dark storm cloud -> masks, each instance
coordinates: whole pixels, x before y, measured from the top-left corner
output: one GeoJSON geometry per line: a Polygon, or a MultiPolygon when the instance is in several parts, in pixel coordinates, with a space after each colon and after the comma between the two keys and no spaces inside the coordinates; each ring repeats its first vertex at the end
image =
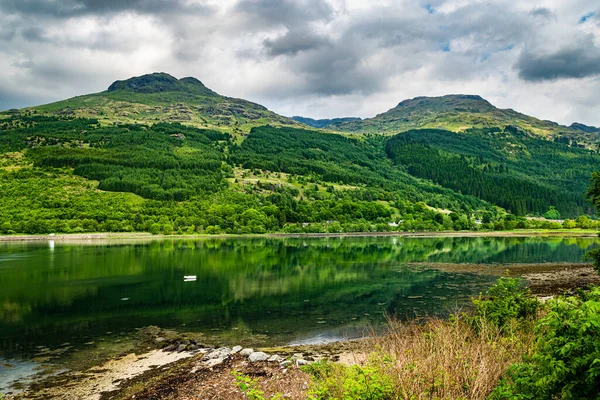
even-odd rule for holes
{"type": "Polygon", "coordinates": [[[151,14],[168,13],[184,10],[188,12],[193,11],[200,11],[205,12],[209,10],[207,6],[199,4],[191,4],[182,0],[170,0],[166,1],[158,0],[6,0],[0,2],[0,10],[10,14],[15,14],[35,16],[64,17],[71,17],[90,14],[94,15],[113,14],[128,11],[151,14]]]}
{"type": "Polygon", "coordinates": [[[520,78],[529,81],[537,82],[565,78],[583,78],[598,75],[600,75],[600,48],[596,46],[592,39],[562,48],[552,53],[547,53],[537,54],[532,51],[524,51],[519,58],[516,65],[520,78]]]}
{"type": "MultiPolygon", "coordinates": [[[[289,69],[302,78],[303,87],[306,92],[325,96],[361,93],[370,94],[385,88],[391,75],[405,73],[422,67],[431,62],[431,55],[445,50],[449,55],[443,69],[443,75],[449,79],[462,79],[470,74],[482,72],[482,68],[473,66],[473,59],[486,60],[496,52],[512,50],[515,43],[522,42],[530,30],[530,17],[525,13],[519,15],[500,5],[476,4],[459,8],[449,13],[428,13],[427,9],[421,10],[426,21],[396,7],[382,7],[359,14],[341,31],[336,39],[319,35],[303,29],[289,29],[286,34],[276,39],[268,39],[263,42],[266,57],[283,57],[289,69]],[[449,45],[452,40],[468,42],[467,46],[455,51],[449,45]],[[383,55],[387,61],[369,66],[367,60],[383,55]]],[[[260,3],[266,3],[270,0],[264,0],[260,3]]]]}
{"type": "Polygon", "coordinates": [[[354,48],[338,46],[331,48],[327,48],[320,51],[295,58],[292,64],[291,68],[305,80],[305,89],[307,93],[317,93],[321,95],[341,95],[353,93],[369,94],[377,91],[381,88],[387,77],[361,65],[361,53],[354,48]]]}
{"type": "Polygon", "coordinates": [[[240,12],[255,18],[255,23],[274,25],[282,24],[289,27],[296,26],[309,22],[328,20],[332,18],[333,14],[333,9],[326,1],[322,0],[241,0],[235,5],[234,12],[240,12]]]}
{"type": "Polygon", "coordinates": [[[39,27],[27,27],[29,28],[24,28],[21,32],[21,36],[22,34],[23,38],[29,41],[36,41],[40,42],[47,41],[47,38],[44,29],[43,29],[39,27]]]}
{"type": "Polygon", "coordinates": [[[327,37],[319,35],[309,31],[301,30],[296,31],[289,31],[284,35],[275,39],[268,39],[263,42],[263,44],[270,56],[289,55],[295,55],[300,52],[317,49],[330,44],[330,42],[327,37]]]}

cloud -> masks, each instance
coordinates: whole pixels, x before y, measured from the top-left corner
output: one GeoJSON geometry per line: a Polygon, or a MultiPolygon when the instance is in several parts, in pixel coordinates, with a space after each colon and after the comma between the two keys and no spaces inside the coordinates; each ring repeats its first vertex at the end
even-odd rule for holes
{"type": "Polygon", "coordinates": [[[325,37],[321,36],[309,31],[300,30],[298,31],[287,31],[286,34],[275,39],[266,39],[263,44],[270,56],[289,55],[295,55],[300,52],[317,49],[330,44],[329,40],[325,37]]]}
{"type": "Polygon", "coordinates": [[[539,8],[535,8],[530,11],[530,15],[541,18],[546,19],[556,19],[556,16],[554,12],[548,8],[544,7],[537,7],[539,8]]]}
{"type": "Polygon", "coordinates": [[[277,112],[292,115],[307,113],[312,117],[373,116],[410,97],[464,92],[478,94],[503,107],[510,107],[543,118],[571,124],[570,118],[581,118],[584,123],[600,126],[600,79],[598,75],[600,36],[597,14],[587,17],[591,10],[597,10],[597,0],[545,0],[542,7],[534,8],[509,0],[470,1],[466,0],[375,0],[368,2],[357,0],[56,0],[0,0],[0,108],[39,104],[106,89],[112,81],[155,71],[165,71],[179,77],[195,76],[217,92],[262,103],[277,112]],[[536,82],[536,90],[532,92],[526,82],[536,82]],[[573,85],[572,79],[578,79],[581,84],[573,85]]]}
{"type": "Polygon", "coordinates": [[[233,11],[238,12],[251,16],[254,23],[260,24],[264,26],[282,24],[286,26],[297,26],[309,22],[327,20],[333,16],[333,9],[330,4],[323,0],[240,0],[235,7],[233,11]]]}
{"type": "Polygon", "coordinates": [[[114,14],[126,11],[132,11],[138,13],[158,14],[159,13],[171,13],[179,11],[192,12],[205,12],[209,10],[209,7],[202,3],[180,0],[160,1],[162,0],[130,0],[126,1],[118,0],[26,0],[10,1],[0,2],[0,10],[10,14],[16,14],[34,16],[46,16],[63,18],[66,17],[73,17],[92,14],[95,15],[114,14]]]}
{"type": "Polygon", "coordinates": [[[517,62],[516,67],[521,78],[527,81],[537,82],[549,80],[555,80],[563,78],[574,78],[578,79],[600,75],[600,48],[589,38],[586,40],[557,50],[551,53],[538,53],[528,50],[523,51],[517,62]]]}

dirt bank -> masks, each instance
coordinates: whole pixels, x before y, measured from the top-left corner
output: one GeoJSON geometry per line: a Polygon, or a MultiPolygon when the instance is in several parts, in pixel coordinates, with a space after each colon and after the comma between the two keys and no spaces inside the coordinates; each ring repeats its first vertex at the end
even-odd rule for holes
{"type": "Polygon", "coordinates": [[[360,232],[338,233],[308,233],[298,234],[276,233],[263,234],[231,235],[224,234],[220,235],[153,235],[145,232],[127,233],[96,233],[74,234],[26,235],[0,235],[0,242],[14,242],[59,241],[85,242],[89,241],[136,240],[177,239],[235,238],[251,238],[264,237],[271,238],[336,237],[461,237],[529,237],[533,236],[562,237],[598,237],[598,230],[524,230],[484,232],[462,231],[428,232],[360,232]]]}

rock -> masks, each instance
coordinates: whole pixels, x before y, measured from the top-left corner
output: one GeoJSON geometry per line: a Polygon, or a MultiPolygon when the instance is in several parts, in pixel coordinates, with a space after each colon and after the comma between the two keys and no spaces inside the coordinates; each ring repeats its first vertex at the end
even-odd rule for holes
{"type": "Polygon", "coordinates": [[[242,346],[234,346],[231,351],[231,354],[235,354],[241,351],[242,350],[242,346]]]}
{"type": "Polygon", "coordinates": [[[286,360],[282,362],[281,361],[280,366],[285,367],[291,364],[293,362],[290,360],[286,360]]]}
{"type": "Polygon", "coordinates": [[[276,354],[268,358],[268,361],[271,362],[280,362],[285,360],[284,358],[276,354]]]}
{"type": "Polygon", "coordinates": [[[163,337],[158,337],[154,339],[155,343],[161,343],[167,340],[163,337]]]}
{"type": "Polygon", "coordinates": [[[301,359],[303,358],[303,354],[301,353],[297,353],[293,354],[292,358],[295,359],[301,359]]]}
{"type": "Polygon", "coordinates": [[[248,356],[254,352],[255,351],[251,348],[245,348],[238,353],[243,356],[248,356]]]}
{"type": "Polygon", "coordinates": [[[177,349],[177,345],[176,344],[172,344],[167,346],[163,349],[165,352],[171,352],[176,350],[177,349]]]}
{"type": "Polygon", "coordinates": [[[213,367],[217,365],[221,364],[225,361],[224,360],[223,358],[213,358],[215,359],[210,359],[204,362],[204,366],[205,365],[208,367],[213,367]]]}
{"type": "Polygon", "coordinates": [[[182,352],[186,350],[187,349],[187,345],[183,344],[180,344],[177,348],[177,352],[182,352]]]}
{"type": "Polygon", "coordinates": [[[249,356],[248,360],[251,362],[266,361],[269,357],[266,353],[262,352],[254,352],[249,356]]]}
{"type": "Polygon", "coordinates": [[[308,365],[310,362],[306,360],[302,359],[297,359],[296,361],[296,365],[299,366],[304,365],[308,365]]]}
{"type": "Polygon", "coordinates": [[[194,344],[192,344],[188,346],[188,350],[190,351],[194,351],[198,350],[198,346],[194,344]]]}
{"type": "Polygon", "coordinates": [[[230,353],[230,349],[228,348],[220,348],[215,350],[214,350],[206,354],[205,358],[212,359],[223,358],[223,359],[228,357],[230,353]]]}

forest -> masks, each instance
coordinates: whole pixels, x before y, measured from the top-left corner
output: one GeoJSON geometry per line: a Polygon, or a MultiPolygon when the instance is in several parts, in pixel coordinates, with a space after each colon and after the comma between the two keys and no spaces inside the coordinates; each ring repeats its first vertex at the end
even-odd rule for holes
{"type": "Polygon", "coordinates": [[[424,231],[484,229],[492,230],[528,228],[592,228],[596,224],[584,195],[598,156],[594,152],[557,142],[536,139],[516,130],[473,130],[465,134],[431,130],[410,131],[391,138],[377,135],[343,135],[285,127],[253,127],[248,135],[236,135],[174,123],[136,124],[101,124],[95,119],[64,116],[10,115],[0,120],[0,234],[26,233],[131,232],[194,234],[287,232],[424,231]],[[552,219],[569,218],[564,224],[525,218],[546,214],[552,219]]]}
{"type": "Polygon", "coordinates": [[[502,131],[498,128],[486,129],[471,129],[464,134],[440,130],[412,130],[393,137],[386,145],[386,151],[396,164],[414,176],[431,180],[443,186],[492,202],[518,216],[544,213],[553,206],[566,218],[593,212],[593,208],[584,196],[591,176],[597,167],[598,156],[595,152],[567,144],[533,137],[518,129],[509,127],[502,131]]]}

